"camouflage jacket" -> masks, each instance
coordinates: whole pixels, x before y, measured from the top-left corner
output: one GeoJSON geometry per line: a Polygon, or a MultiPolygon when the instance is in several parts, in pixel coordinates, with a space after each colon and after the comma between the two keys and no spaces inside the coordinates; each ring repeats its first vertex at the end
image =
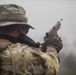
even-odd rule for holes
{"type": "Polygon", "coordinates": [[[59,67],[59,61],[58,59],[56,50],[54,48],[50,47],[47,49],[46,53],[42,52],[41,51],[39,48],[30,47],[27,45],[18,43],[14,44],[4,43],[0,43],[0,63],[1,61],[0,66],[0,75],[56,75],[57,71],[58,73],[59,67]]]}

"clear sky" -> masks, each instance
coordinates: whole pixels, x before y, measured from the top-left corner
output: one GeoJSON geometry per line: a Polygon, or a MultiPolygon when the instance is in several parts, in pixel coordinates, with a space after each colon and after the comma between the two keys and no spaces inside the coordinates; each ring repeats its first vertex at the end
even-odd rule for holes
{"type": "Polygon", "coordinates": [[[37,41],[42,42],[43,42],[43,38],[46,32],[49,31],[49,30],[56,22],[57,21],[61,19],[62,17],[63,19],[61,28],[58,32],[59,34],[62,38],[62,40],[65,40],[63,41],[70,44],[74,41],[76,41],[76,34],[75,36],[76,30],[76,0],[0,0],[0,4],[15,4],[20,5],[26,10],[26,14],[28,18],[28,23],[32,25],[35,29],[36,30],[30,30],[28,34],[31,38],[33,38],[37,43],[37,41]]]}

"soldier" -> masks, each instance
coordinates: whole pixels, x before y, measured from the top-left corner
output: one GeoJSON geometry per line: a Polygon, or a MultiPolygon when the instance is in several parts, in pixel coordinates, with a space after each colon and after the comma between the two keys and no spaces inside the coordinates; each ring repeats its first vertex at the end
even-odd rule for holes
{"type": "MultiPolygon", "coordinates": [[[[45,44],[46,48],[45,46],[45,52],[42,52],[40,47],[38,48],[34,46],[30,45],[31,44],[27,42],[28,37],[27,38],[25,37],[26,40],[22,39],[23,36],[27,34],[30,28],[35,29],[32,26],[27,23],[28,19],[27,19],[25,10],[20,6],[13,4],[6,4],[4,5],[0,5],[0,75],[56,75],[59,69],[59,63],[60,65],[58,54],[62,48],[63,46],[62,42],[61,40],[57,40],[58,38],[58,37],[53,39],[47,40],[47,44],[45,44]],[[22,42],[23,40],[26,41],[25,43],[22,42]]],[[[43,46],[42,48],[44,49],[43,46]]]]}

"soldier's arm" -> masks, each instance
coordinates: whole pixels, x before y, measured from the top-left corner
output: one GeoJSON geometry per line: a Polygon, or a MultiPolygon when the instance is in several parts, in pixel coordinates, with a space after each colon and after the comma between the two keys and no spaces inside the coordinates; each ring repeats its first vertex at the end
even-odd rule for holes
{"type": "Polygon", "coordinates": [[[45,44],[43,44],[42,48],[43,46],[42,50],[43,49],[42,51],[45,51],[43,57],[45,60],[46,58],[46,63],[48,64],[48,68],[46,74],[47,75],[52,75],[50,74],[56,75],[57,71],[58,72],[60,65],[60,61],[58,55],[58,54],[63,47],[63,44],[61,38],[57,36],[57,37],[54,38],[54,37],[47,40],[45,44]]]}
{"type": "Polygon", "coordinates": [[[54,47],[48,47],[45,53],[42,55],[45,60],[46,60],[46,65],[47,63],[48,68],[45,75],[52,75],[50,74],[56,75],[58,73],[60,66],[60,62],[57,51],[56,50],[54,47]]]}

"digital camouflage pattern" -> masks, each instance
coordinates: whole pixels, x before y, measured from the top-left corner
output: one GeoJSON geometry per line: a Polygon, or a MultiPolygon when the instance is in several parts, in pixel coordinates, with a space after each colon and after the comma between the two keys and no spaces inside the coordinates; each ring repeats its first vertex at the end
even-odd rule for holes
{"type": "Polygon", "coordinates": [[[17,24],[28,25],[29,27],[35,29],[27,23],[28,20],[26,16],[26,11],[20,6],[13,4],[6,4],[4,5],[0,5],[0,27],[3,26],[5,26],[17,24]]]}
{"type": "Polygon", "coordinates": [[[30,47],[27,45],[18,43],[14,44],[2,43],[0,43],[0,62],[1,60],[0,67],[0,75],[56,75],[57,71],[58,73],[59,67],[59,61],[56,55],[57,53],[55,49],[51,47],[48,48],[45,54],[43,51],[42,53],[40,49],[36,48],[30,47]]]}

